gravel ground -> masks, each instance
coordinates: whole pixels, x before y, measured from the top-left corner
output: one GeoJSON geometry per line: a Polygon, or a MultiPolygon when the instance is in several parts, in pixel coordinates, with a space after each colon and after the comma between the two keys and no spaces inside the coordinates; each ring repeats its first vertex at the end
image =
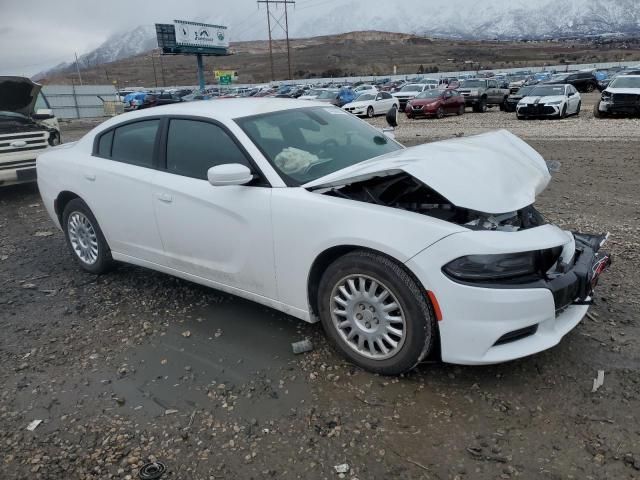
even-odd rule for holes
{"type": "MultiPolygon", "coordinates": [[[[610,231],[614,265],[602,278],[591,314],[554,349],[526,359],[491,367],[458,367],[430,361],[400,379],[374,376],[346,363],[327,344],[320,329],[259,305],[141,268],[122,266],[104,277],[81,273],[67,253],[62,234],[52,228],[34,185],[0,189],[0,363],[0,477],[4,479],[131,479],[145,461],[160,460],[169,468],[163,479],[317,479],[349,478],[368,479],[611,479],[640,479],[640,359],[637,285],[640,281],[639,254],[640,129],[637,119],[596,120],[586,104],[580,117],[557,121],[516,121],[513,114],[492,111],[438,120],[403,121],[396,134],[406,144],[505,127],[524,137],[547,158],[561,161],[562,167],[539,200],[538,208],[559,225],[591,232],[610,231]],[[314,341],[314,352],[293,356],[290,343],[307,337],[314,341]],[[605,370],[604,385],[596,392],[590,391],[598,370],[605,370]],[[44,420],[34,431],[25,428],[35,419],[44,420]],[[342,474],[333,467],[347,463],[342,474]]],[[[74,140],[96,122],[86,121],[64,124],[64,140],[74,140]]]]}

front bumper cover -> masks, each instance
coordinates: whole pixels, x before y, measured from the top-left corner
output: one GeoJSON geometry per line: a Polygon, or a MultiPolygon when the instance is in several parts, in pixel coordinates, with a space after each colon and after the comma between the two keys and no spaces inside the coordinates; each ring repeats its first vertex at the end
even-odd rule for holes
{"type": "Polygon", "coordinates": [[[441,344],[442,360],[449,363],[479,365],[508,361],[534,354],[557,345],[584,317],[592,301],[594,288],[602,271],[611,263],[611,257],[600,249],[607,236],[564,232],[550,225],[514,233],[490,232],[460,233],[449,237],[422,252],[407,262],[407,266],[416,274],[424,286],[437,297],[442,313],[442,321],[438,322],[441,344]],[[562,261],[543,278],[513,284],[470,284],[452,280],[441,270],[434,273],[432,265],[453,260],[455,255],[493,253],[549,248],[563,246],[562,261]],[[527,335],[514,335],[523,331],[527,335]]]}

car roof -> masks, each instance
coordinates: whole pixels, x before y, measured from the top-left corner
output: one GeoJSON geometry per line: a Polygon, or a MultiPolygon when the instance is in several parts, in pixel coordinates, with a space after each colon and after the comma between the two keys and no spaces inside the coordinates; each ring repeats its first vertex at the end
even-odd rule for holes
{"type": "Polygon", "coordinates": [[[181,115],[207,117],[219,120],[230,120],[238,118],[299,108],[306,108],[316,106],[331,108],[325,103],[302,100],[275,98],[231,98],[179,103],[131,112],[114,118],[124,121],[161,115],[181,115]]]}

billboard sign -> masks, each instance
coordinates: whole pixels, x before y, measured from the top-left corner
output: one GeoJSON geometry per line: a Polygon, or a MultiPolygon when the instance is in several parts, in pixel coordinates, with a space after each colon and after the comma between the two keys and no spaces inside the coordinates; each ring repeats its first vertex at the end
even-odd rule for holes
{"type": "Polygon", "coordinates": [[[206,24],[180,20],[174,20],[176,44],[179,46],[199,47],[210,48],[225,49],[229,48],[228,28],[224,26],[206,24]]]}
{"type": "Polygon", "coordinates": [[[237,79],[238,75],[237,71],[229,70],[215,70],[214,72],[214,76],[217,80],[223,77],[230,77],[234,79],[237,79]]]}

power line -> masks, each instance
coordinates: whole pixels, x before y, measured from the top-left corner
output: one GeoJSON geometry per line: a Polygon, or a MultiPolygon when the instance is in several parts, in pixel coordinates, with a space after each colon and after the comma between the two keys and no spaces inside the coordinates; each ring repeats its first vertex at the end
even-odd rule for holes
{"type": "Polygon", "coordinates": [[[268,26],[269,44],[269,50],[271,70],[271,77],[272,81],[275,80],[273,57],[273,34],[272,21],[280,27],[284,32],[286,37],[288,72],[288,78],[292,79],[290,46],[288,22],[288,5],[295,5],[295,0],[257,0],[258,5],[262,4],[266,4],[268,26]],[[280,5],[284,5],[284,15],[279,17],[279,18],[272,14],[271,5],[275,5],[276,9],[280,5]],[[284,27],[281,23],[284,17],[284,27]]]}

